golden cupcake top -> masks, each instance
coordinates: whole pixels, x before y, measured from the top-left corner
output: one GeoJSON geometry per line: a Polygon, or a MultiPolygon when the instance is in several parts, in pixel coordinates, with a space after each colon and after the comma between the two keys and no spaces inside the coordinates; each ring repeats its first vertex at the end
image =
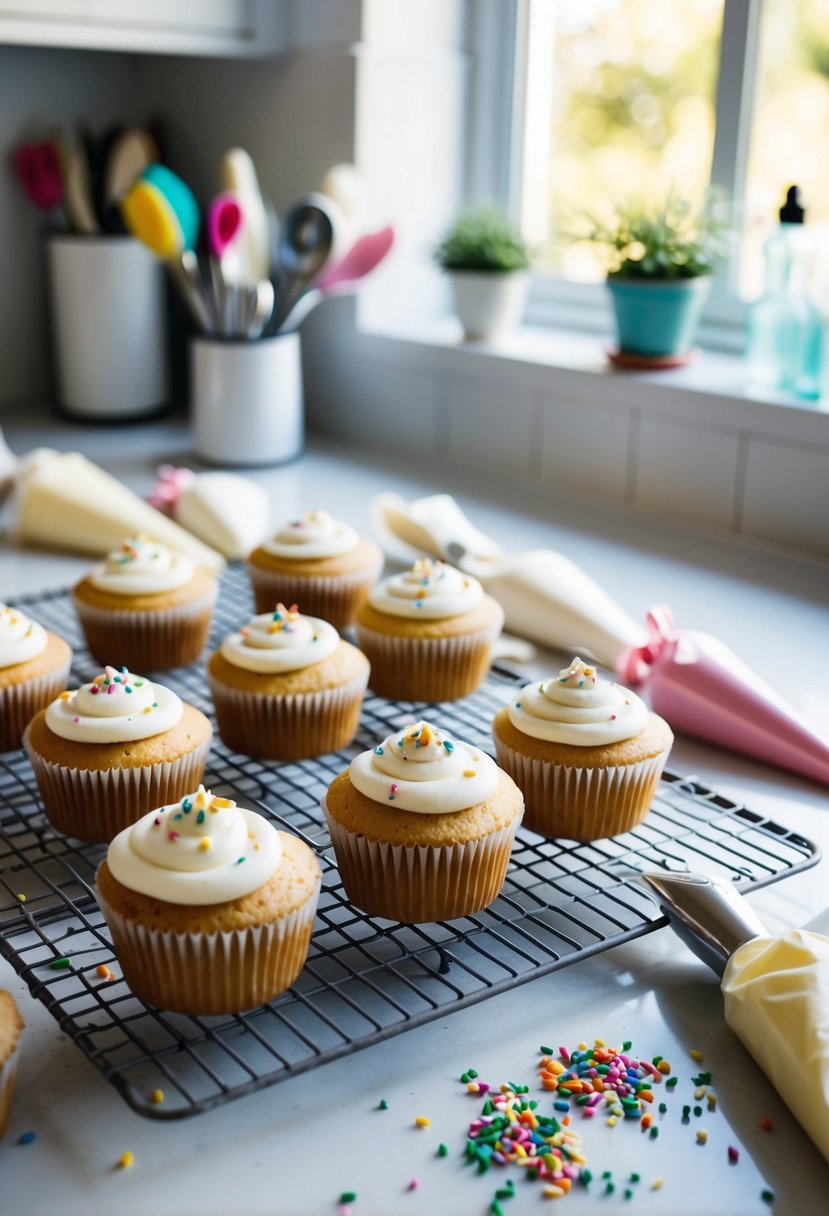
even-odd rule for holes
{"type": "Polygon", "coordinates": [[[110,844],[106,862],[115,879],[129,889],[169,903],[196,906],[214,905],[243,897],[264,885],[278,871],[282,854],[279,833],[271,823],[255,811],[238,806],[232,799],[216,796],[202,786],[175,803],[154,809],[118,834],[110,844]]]}
{"type": "Polygon", "coordinates": [[[121,546],[109,553],[104,562],[95,567],[88,576],[91,583],[100,590],[121,595],[135,595],[158,594],[173,590],[185,584],[193,577],[194,567],[189,559],[144,534],[138,534],[124,541],[121,546]]]}
{"type": "Polygon", "coordinates": [[[443,814],[461,811],[482,803],[494,793],[498,783],[498,769],[494,761],[482,751],[470,744],[453,738],[425,721],[419,721],[388,737],[372,749],[357,756],[350,765],[349,774],[354,787],[374,801],[388,804],[390,808],[425,814],[443,814]]]}
{"type": "Polygon", "coordinates": [[[595,666],[585,663],[577,656],[567,668],[561,670],[557,676],[529,684],[519,691],[508,708],[509,719],[518,730],[531,737],[554,743],[590,747],[605,746],[631,738],[640,733],[647,721],[648,711],[641,699],[623,686],[600,677],[595,666]]]}
{"type": "Polygon", "coordinates": [[[90,682],[75,690],[64,691],[46,709],[45,722],[52,732],[68,740],[84,743],[116,743],[142,740],[161,733],[177,725],[183,714],[183,702],[173,690],[130,672],[124,665],[118,669],[109,665],[90,682]]]}
{"type": "Polygon", "coordinates": [[[43,652],[47,645],[48,635],[42,627],[19,610],[0,603],[0,668],[5,668],[29,661],[43,652]]]}
{"type": "Polygon", "coordinates": [[[261,544],[264,550],[278,557],[300,560],[335,557],[352,550],[359,544],[359,537],[356,531],[348,524],[336,519],[325,509],[308,510],[300,516],[284,523],[273,536],[261,544]]]}
{"type": "Polygon", "coordinates": [[[273,612],[255,615],[238,631],[225,638],[220,647],[222,656],[234,666],[262,674],[281,674],[302,669],[330,657],[340,644],[339,635],[332,625],[322,619],[301,614],[296,603],[288,607],[278,602],[273,612]]]}

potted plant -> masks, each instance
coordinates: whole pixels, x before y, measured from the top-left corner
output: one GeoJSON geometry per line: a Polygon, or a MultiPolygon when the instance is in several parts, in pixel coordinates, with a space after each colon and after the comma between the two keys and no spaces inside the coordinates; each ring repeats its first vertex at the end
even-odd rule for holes
{"type": "Polygon", "coordinates": [[[699,205],[672,194],[662,206],[653,208],[629,206],[619,209],[609,224],[592,219],[586,239],[605,248],[608,262],[607,284],[613,301],[617,329],[619,357],[632,356],[647,361],[683,361],[689,355],[699,318],[710,291],[711,276],[727,251],[727,228],[720,199],[709,191],[699,205]]]}
{"type": "Polygon", "coordinates": [[[456,312],[469,339],[493,339],[516,328],[520,320],[529,287],[529,250],[519,231],[497,206],[485,203],[468,206],[458,215],[434,251],[435,262],[450,276],[456,312]]]}

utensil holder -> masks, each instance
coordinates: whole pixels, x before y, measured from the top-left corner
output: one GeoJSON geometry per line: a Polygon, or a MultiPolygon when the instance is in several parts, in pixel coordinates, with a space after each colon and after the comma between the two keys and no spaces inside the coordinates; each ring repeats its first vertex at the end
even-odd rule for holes
{"type": "Polygon", "coordinates": [[[138,418],[155,413],[171,399],[163,267],[144,246],[130,236],[51,235],[46,242],[56,398],[63,410],[72,416],[101,421],[138,418]]]}
{"type": "Polygon", "coordinates": [[[250,341],[225,341],[202,337],[193,338],[190,349],[191,403],[196,453],[205,461],[226,466],[262,466],[289,462],[302,454],[304,439],[304,410],[300,339],[297,332],[250,341]]]}

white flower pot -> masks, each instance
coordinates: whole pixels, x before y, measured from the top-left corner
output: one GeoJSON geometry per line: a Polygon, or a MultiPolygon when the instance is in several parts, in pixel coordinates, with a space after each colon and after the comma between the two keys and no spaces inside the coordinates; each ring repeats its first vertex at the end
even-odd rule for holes
{"type": "Polygon", "coordinates": [[[520,323],[530,285],[530,273],[524,270],[510,272],[456,271],[449,272],[456,313],[463,326],[466,338],[476,340],[498,338],[516,329],[520,323]]]}

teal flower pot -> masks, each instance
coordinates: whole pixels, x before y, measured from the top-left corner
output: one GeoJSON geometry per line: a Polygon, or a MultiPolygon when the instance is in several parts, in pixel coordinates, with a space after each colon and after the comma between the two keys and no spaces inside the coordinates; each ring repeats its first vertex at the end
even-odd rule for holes
{"type": "Polygon", "coordinates": [[[691,349],[701,313],[710,291],[712,277],[706,276],[668,281],[637,280],[609,277],[607,283],[614,306],[620,352],[648,356],[684,355],[691,349]]]}

